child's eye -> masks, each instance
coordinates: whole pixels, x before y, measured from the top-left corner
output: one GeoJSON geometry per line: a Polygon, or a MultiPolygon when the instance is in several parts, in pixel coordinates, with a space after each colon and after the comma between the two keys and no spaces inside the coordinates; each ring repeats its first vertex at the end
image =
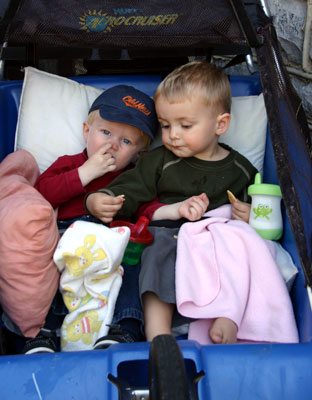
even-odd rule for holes
{"type": "Polygon", "coordinates": [[[128,144],[126,145],[131,144],[131,141],[125,138],[121,140],[124,142],[122,143],[128,144]]]}
{"type": "Polygon", "coordinates": [[[109,131],[104,129],[102,132],[105,133],[103,134],[108,136],[112,133],[109,131]]]}
{"type": "Polygon", "coordinates": [[[183,124],[182,127],[184,129],[188,129],[192,127],[192,125],[188,124],[183,124]]]}
{"type": "Polygon", "coordinates": [[[161,129],[168,129],[169,127],[169,125],[161,124],[161,129]]]}

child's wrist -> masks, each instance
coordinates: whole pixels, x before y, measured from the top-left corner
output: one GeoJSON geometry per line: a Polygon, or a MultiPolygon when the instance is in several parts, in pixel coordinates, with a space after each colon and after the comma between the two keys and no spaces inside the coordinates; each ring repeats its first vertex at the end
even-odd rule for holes
{"type": "Polygon", "coordinates": [[[152,221],[164,219],[175,220],[181,219],[178,208],[178,203],[175,204],[167,205],[165,205],[157,209],[154,213],[152,217],[152,221]]]}

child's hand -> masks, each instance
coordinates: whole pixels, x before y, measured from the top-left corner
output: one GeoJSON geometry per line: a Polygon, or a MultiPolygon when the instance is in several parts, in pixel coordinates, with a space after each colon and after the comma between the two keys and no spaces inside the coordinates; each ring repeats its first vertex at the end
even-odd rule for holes
{"type": "Polygon", "coordinates": [[[104,175],[105,174],[116,169],[115,160],[113,156],[109,153],[107,151],[111,148],[111,144],[106,143],[97,150],[83,165],[78,168],[79,177],[84,187],[93,180],[104,175]]]}
{"type": "Polygon", "coordinates": [[[198,196],[193,196],[190,198],[182,202],[178,210],[180,215],[180,218],[185,218],[189,220],[190,221],[194,221],[198,220],[203,216],[206,211],[209,204],[209,200],[206,194],[204,193],[203,193],[198,196]]]}
{"type": "Polygon", "coordinates": [[[206,211],[209,204],[208,196],[204,193],[198,196],[194,196],[184,201],[162,206],[155,211],[152,218],[153,221],[165,219],[174,220],[178,220],[182,218],[186,218],[190,221],[195,221],[201,218],[206,211]]]}
{"type": "Polygon", "coordinates": [[[102,222],[107,223],[111,222],[116,214],[122,207],[124,201],[124,197],[122,195],[114,197],[100,192],[90,194],[87,198],[86,203],[87,210],[88,208],[89,213],[101,220],[102,222]]]}
{"type": "Polygon", "coordinates": [[[250,214],[251,206],[250,204],[236,200],[236,201],[232,203],[232,219],[235,220],[241,220],[248,223],[250,214]]]}

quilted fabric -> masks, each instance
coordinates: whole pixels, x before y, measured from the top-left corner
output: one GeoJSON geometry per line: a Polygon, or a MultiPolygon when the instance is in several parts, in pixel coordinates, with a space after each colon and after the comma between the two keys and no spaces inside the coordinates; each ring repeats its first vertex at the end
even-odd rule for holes
{"type": "Polygon", "coordinates": [[[58,287],[59,279],[59,272],[53,261],[53,254],[59,239],[59,235],[54,211],[50,205],[33,186],[35,181],[39,174],[39,170],[36,161],[30,153],[24,150],[19,150],[8,155],[0,164],[0,252],[1,256],[0,267],[0,301],[3,309],[26,337],[35,337],[44,324],[46,316],[58,287]]]}

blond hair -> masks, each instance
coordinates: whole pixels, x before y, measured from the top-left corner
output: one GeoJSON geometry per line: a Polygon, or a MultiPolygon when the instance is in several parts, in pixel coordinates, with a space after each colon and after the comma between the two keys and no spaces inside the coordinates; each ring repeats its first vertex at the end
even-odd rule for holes
{"type": "Polygon", "coordinates": [[[191,99],[193,95],[201,95],[208,106],[213,108],[218,112],[225,112],[230,113],[231,109],[231,101],[232,97],[231,93],[231,89],[228,77],[222,69],[203,61],[192,61],[177,68],[164,78],[156,90],[154,97],[155,102],[157,101],[158,97],[163,96],[170,102],[186,97],[186,98],[191,99]]]}
{"type": "MultiPolygon", "coordinates": [[[[140,129],[140,141],[142,144],[142,148],[148,148],[151,142],[151,138],[142,131],[140,129]]],[[[88,115],[87,122],[90,126],[93,123],[96,116],[99,115],[100,115],[98,109],[93,111],[88,115]]]]}
{"type": "Polygon", "coordinates": [[[96,116],[99,115],[99,111],[97,110],[95,110],[90,113],[89,114],[87,120],[87,122],[90,126],[93,123],[96,116]]]}

